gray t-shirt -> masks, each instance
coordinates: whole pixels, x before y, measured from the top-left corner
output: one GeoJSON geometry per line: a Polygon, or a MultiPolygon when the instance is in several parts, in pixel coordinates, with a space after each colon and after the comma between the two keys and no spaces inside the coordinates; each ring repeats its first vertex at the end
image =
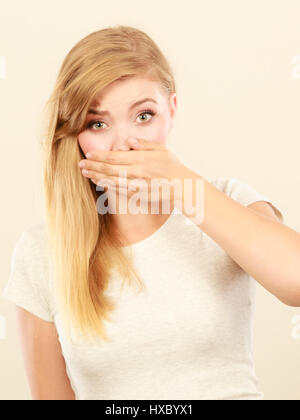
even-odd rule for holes
{"type": "MultiPolygon", "coordinates": [[[[240,400],[258,400],[264,397],[257,387],[258,381],[255,373],[252,350],[252,327],[255,305],[255,280],[240,268],[221,247],[175,207],[167,221],[149,237],[131,246],[134,253],[134,262],[143,278],[147,292],[138,294],[126,288],[120,293],[118,276],[112,277],[108,293],[117,297],[118,305],[110,321],[105,323],[111,342],[100,341],[93,344],[82,341],[69,342],[64,333],[52,290],[52,269],[47,248],[45,223],[34,224],[22,233],[13,250],[10,277],[2,296],[29,311],[44,320],[55,323],[66,364],[67,372],[77,400],[145,399],[240,400]]],[[[238,179],[222,177],[210,183],[233,199],[246,206],[253,202],[262,200],[271,203],[277,214],[282,217],[282,212],[269,199],[238,179]]]]}

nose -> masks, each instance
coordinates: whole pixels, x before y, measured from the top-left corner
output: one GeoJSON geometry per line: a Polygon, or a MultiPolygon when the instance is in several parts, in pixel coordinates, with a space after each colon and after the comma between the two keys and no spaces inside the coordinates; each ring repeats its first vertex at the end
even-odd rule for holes
{"type": "Polygon", "coordinates": [[[112,150],[115,151],[127,151],[132,149],[130,145],[127,143],[127,139],[124,141],[117,141],[113,143],[112,150]]]}

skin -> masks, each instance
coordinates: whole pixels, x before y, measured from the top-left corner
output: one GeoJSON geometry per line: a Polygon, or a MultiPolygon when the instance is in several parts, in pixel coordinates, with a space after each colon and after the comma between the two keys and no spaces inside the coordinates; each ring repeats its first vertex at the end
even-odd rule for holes
{"type": "MultiPolygon", "coordinates": [[[[128,79],[115,81],[98,93],[93,100],[90,108],[109,111],[110,115],[97,115],[88,113],[85,123],[85,130],[78,135],[78,141],[84,154],[92,150],[103,151],[130,151],[131,148],[127,141],[131,137],[141,138],[165,146],[173,124],[177,109],[177,98],[175,92],[171,95],[169,101],[167,96],[158,82],[147,77],[136,76],[128,79]],[[129,110],[131,104],[147,97],[153,98],[157,104],[148,101],[129,110]],[[150,110],[155,113],[154,117],[143,111],[150,110]],[[93,125],[89,129],[86,125],[93,121],[93,125]]],[[[149,214],[111,214],[113,224],[121,234],[123,239],[123,247],[140,241],[154,233],[168,218],[170,213],[166,214],[149,214]]],[[[169,212],[173,210],[172,204],[169,212]]]]}

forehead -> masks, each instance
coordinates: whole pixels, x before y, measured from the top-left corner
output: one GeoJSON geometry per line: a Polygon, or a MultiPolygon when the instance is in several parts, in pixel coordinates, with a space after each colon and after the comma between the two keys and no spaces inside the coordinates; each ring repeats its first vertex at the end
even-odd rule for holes
{"type": "Polygon", "coordinates": [[[161,84],[156,80],[154,80],[145,76],[135,76],[127,78],[118,80],[113,82],[98,92],[93,99],[91,105],[95,106],[100,104],[100,101],[103,104],[110,101],[110,100],[114,101],[115,99],[124,103],[128,103],[133,101],[138,100],[142,97],[150,96],[159,101],[159,100],[163,94],[161,84]]]}

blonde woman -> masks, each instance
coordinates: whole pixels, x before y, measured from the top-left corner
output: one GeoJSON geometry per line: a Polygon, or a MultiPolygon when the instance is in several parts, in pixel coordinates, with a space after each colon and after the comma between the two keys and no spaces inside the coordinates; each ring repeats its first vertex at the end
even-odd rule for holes
{"type": "Polygon", "coordinates": [[[255,280],[259,282],[282,302],[293,307],[300,304],[299,282],[290,268],[299,258],[299,234],[284,225],[281,211],[269,199],[238,179],[222,177],[210,182],[184,165],[168,148],[166,142],[172,128],[177,106],[175,83],[171,67],[154,41],[142,31],[131,27],[119,25],[91,33],[74,46],[63,61],[49,105],[48,128],[43,146],[46,223],[38,223],[23,232],[13,251],[11,276],[2,295],[16,304],[25,366],[33,399],[99,400],[104,399],[218,399],[222,400],[263,399],[263,394],[258,389],[252,354],[252,323],[255,300],[255,280]],[[160,207],[158,212],[113,212],[115,203],[128,203],[135,193],[123,183],[127,176],[127,181],[142,181],[140,200],[148,211],[150,181],[156,178],[171,181],[176,178],[182,186],[185,179],[192,180],[193,189],[183,188],[166,196],[160,192],[150,200],[160,207]],[[204,218],[200,220],[189,214],[181,204],[190,198],[196,204],[196,181],[203,198],[204,218]],[[120,170],[127,170],[126,176],[119,177],[120,170]]]}

